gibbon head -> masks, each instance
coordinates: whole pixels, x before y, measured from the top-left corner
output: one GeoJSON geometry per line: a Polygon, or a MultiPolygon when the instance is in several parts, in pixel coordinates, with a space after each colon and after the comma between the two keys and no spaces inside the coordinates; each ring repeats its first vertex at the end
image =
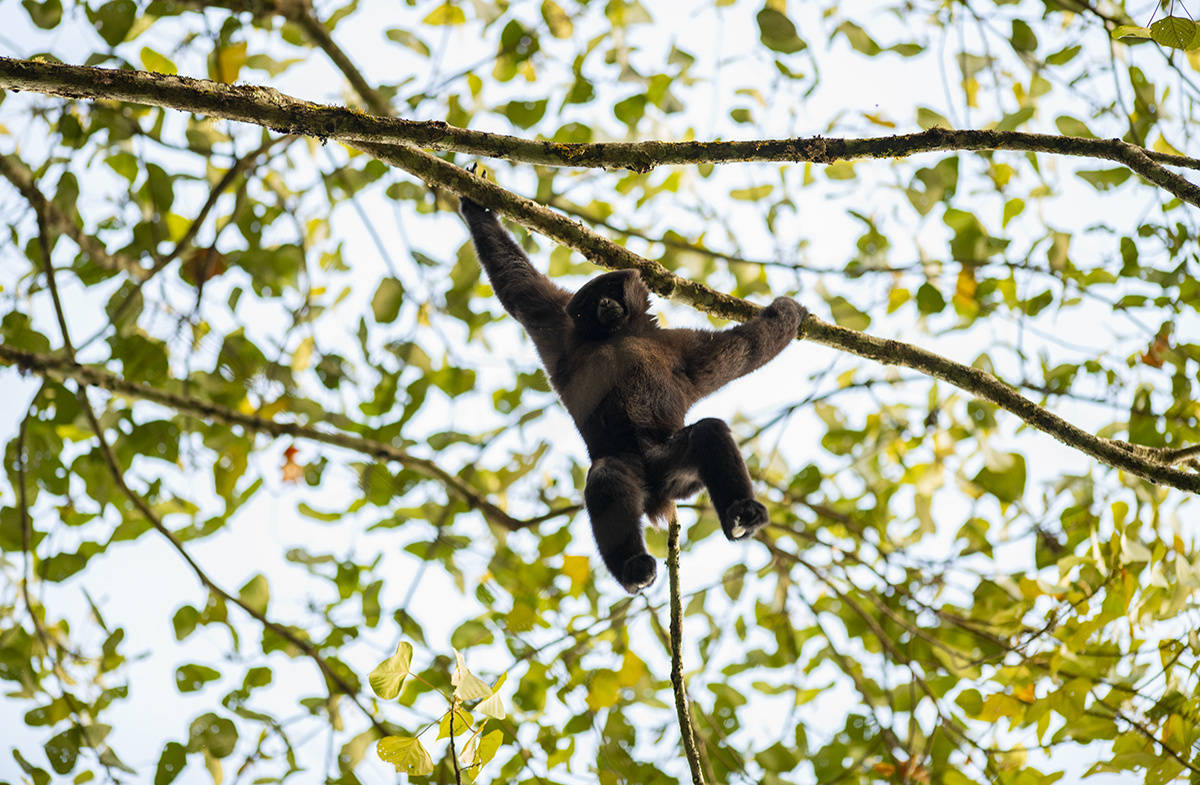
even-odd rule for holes
{"type": "Polygon", "coordinates": [[[647,318],[650,304],[649,293],[637,270],[624,270],[606,273],[590,280],[572,297],[567,306],[567,311],[573,320],[577,330],[589,339],[603,339],[618,333],[632,324],[639,324],[647,318]]]}

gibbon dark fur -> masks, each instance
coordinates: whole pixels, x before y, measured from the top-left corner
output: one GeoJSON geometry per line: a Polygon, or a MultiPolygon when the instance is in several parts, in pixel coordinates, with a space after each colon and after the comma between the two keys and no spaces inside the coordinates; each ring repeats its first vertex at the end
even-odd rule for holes
{"type": "Polygon", "coordinates": [[[721,419],[705,418],[685,428],[683,419],[690,406],[732,380],[757,369],[778,354],[794,337],[807,311],[790,298],[778,298],[747,323],[721,331],[661,328],[649,313],[649,292],[636,269],[605,273],[590,280],[573,295],[536,270],[489,209],[462,197],[459,209],[470,230],[477,255],[504,309],[526,328],[554,387],[582,435],[592,463],[586,479],[585,501],[598,550],[608,570],[629,593],[636,593],[655,581],[657,563],[646,551],[642,533],[642,516],[662,520],[670,514],[674,501],[707,488],[728,540],[749,538],[769,522],[765,506],[754,500],[749,474],[728,427],[721,419]]]}

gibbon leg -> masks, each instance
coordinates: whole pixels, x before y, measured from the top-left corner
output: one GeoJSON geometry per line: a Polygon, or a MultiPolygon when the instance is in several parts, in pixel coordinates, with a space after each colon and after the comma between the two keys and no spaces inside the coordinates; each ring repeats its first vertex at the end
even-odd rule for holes
{"type": "Polygon", "coordinates": [[[767,509],[754,499],[749,474],[729,428],[724,421],[714,418],[706,418],[680,431],[672,438],[668,461],[670,465],[684,471],[697,471],[708,491],[726,537],[731,540],[739,540],[752,536],[768,523],[767,509]]]}
{"type": "Polygon", "coordinates": [[[585,501],[598,550],[608,570],[629,593],[637,593],[654,582],[657,571],[656,562],[646,551],[641,529],[645,497],[644,481],[641,466],[633,461],[606,456],[595,462],[589,470],[585,488],[585,501]]]}

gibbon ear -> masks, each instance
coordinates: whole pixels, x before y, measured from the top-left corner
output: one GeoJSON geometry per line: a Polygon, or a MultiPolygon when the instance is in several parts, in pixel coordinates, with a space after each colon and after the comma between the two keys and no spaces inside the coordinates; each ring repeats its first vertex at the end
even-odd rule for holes
{"type": "Polygon", "coordinates": [[[625,282],[624,295],[624,300],[626,307],[631,314],[647,314],[650,309],[650,291],[642,279],[638,270],[620,271],[629,274],[625,282]]]}

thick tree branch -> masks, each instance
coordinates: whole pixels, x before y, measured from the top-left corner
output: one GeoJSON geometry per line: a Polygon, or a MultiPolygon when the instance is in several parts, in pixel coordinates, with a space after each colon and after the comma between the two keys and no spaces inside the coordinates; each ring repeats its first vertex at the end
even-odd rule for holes
{"type": "Polygon", "coordinates": [[[411,470],[442,484],[450,494],[459,498],[471,507],[480,511],[489,522],[511,531],[520,530],[561,512],[557,510],[529,522],[515,519],[489,501],[467,483],[426,459],[418,458],[385,442],[338,432],[327,431],[298,423],[284,422],[246,414],[196,398],[129,381],[104,369],[77,363],[62,357],[23,350],[0,342],[0,363],[13,365],[41,376],[58,380],[68,379],[135,399],[150,401],[202,420],[240,426],[254,432],[311,440],[355,451],[379,460],[394,461],[411,470]]]}
{"type": "MultiPolygon", "coordinates": [[[[391,164],[488,207],[611,269],[638,269],[649,287],[662,296],[677,295],[702,311],[743,322],[760,310],[758,306],[687,280],[589,230],[565,217],[408,144],[382,144],[370,140],[405,138],[428,146],[448,148],[447,137],[429,133],[437,124],[365,116],[348,110],[299,102],[267,87],[233,86],[175,76],[68,66],[0,58],[0,84],[70,97],[119,99],[204,113],[315,135],[341,138],[391,164]]],[[[810,315],[802,325],[799,336],[886,364],[902,365],[944,380],[1013,413],[1032,426],[1104,462],[1154,482],[1190,492],[1200,492],[1200,475],[1179,470],[1078,428],[1027,399],[993,375],[947,359],[910,344],[879,338],[828,323],[810,315]]],[[[1097,140],[1018,134],[1028,144],[1017,145],[1013,135],[984,131],[956,132],[934,129],[913,136],[868,140],[880,156],[906,155],[919,149],[981,148],[1008,143],[1009,149],[1034,149],[1122,160],[1178,195],[1186,192],[1191,202],[1200,205],[1200,189],[1156,164],[1147,152],[1118,140],[1097,140]]],[[[820,147],[805,160],[832,161],[849,142],[821,139],[786,142],[797,150],[820,147]]],[[[703,150],[724,148],[724,143],[702,144],[693,160],[784,160],[771,158],[710,156],[703,150]]],[[[683,149],[663,143],[642,143],[645,150],[683,149]]],[[[744,143],[769,148],[772,142],[760,143],[744,143]]]]}
{"type": "Polygon", "coordinates": [[[422,147],[555,166],[592,167],[648,171],[659,165],[762,161],[827,163],[864,158],[894,158],[940,150],[1018,150],[1103,159],[1120,163],[1183,200],[1200,207],[1200,187],[1163,167],[1162,163],[1200,170],[1200,159],[1151,151],[1116,139],[1098,139],[1007,131],[932,128],[918,133],[885,137],[842,139],[817,137],[767,140],[663,142],[658,141],[567,144],[461,129],[440,121],[417,121],[361,114],[353,110],[298,100],[271,88],[249,85],[229,85],[173,75],[75,66],[0,57],[0,86],[71,98],[120,100],[201,113],[265,126],[288,133],[301,133],[344,141],[383,144],[405,142],[422,147]]]}

